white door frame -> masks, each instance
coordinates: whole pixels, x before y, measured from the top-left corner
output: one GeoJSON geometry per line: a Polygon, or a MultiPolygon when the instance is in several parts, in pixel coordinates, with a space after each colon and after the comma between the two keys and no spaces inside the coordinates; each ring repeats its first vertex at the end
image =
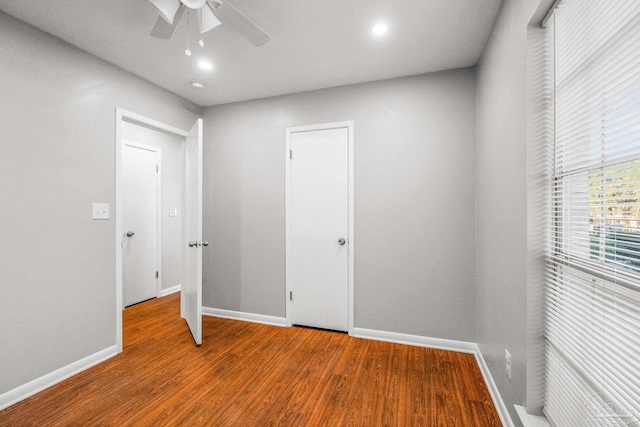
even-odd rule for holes
{"type": "Polygon", "coordinates": [[[116,338],[117,352],[121,354],[123,347],[123,259],[123,205],[124,199],[122,165],[122,122],[125,121],[174,134],[184,138],[189,132],[117,107],[115,121],[115,235],[115,259],[116,287],[115,292],[116,314],[116,338]]]}
{"type": "MultiPolygon", "coordinates": [[[[161,216],[161,193],[161,173],[162,169],[161,162],[161,148],[139,143],[131,140],[122,139],[122,146],[128,146],[137,148],[156,153],[156,157],[158,169],[156,175],[156,240],[156,267],[158,274],[156,278],[156,297],[161,297],[161,284],[162,270],[161,253],[162,249],[161,240],[161,229],[162,231],[161,216]]],[[[124,293],[123,295],[123,302],[124,300],[124,293]]]]}
{"type": "Polygon", "coordinates": [[[348,225],[349,229],[347,246],[349,259],[348,264],[349,275],[348,280],[348,335],[354,335],[354,321],[355,317],[354,308],[355,273],[354,269],[355,239],[355,188],[354,125],[354,121],[344,121],[322,124],[290,127],[286,127],[285,162],[285,257],[285,276],[286,326],[292,326],[292,303],[289,297],[292,290],[291,269],[291,158],[291,133],[348,128],[348,225]]]}

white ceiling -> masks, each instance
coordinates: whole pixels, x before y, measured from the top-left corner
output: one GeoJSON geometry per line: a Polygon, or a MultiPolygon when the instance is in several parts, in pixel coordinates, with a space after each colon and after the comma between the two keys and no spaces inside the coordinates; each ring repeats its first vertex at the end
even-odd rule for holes
{"type": "Polygon", "coordinates": [[[228,0],[273,37],[266,45],[256,48],[238,34],[224,25],[204,34],[205,48],[197,46],[197,23],[192,15],[191,57],[185,56],[187,25],[183,17],[172,40],[160,40],[147,36],[158,16],[148,0],[0,0],[1,10],[202,106],[212,105],[441,70],[470,66],[477,64],[502,0],[228,0]],[[378,39],[371,34],[372,24],[385,21],[390,28],[386,37],[378,39]],[[196,62],[203,57],[214,63],[214,70],[207,72],[198,69],[196,62]],[[190,86],[190,80],[202,80],[208,84],[201,91],[190,86]]]}

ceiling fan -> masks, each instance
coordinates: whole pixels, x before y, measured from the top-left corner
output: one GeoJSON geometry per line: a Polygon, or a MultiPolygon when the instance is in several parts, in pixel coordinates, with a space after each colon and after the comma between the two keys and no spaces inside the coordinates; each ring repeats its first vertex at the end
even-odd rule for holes
{"type": "Polygon", "coordinates": [[[250,42],[256,46],[260,46],[269,41],[271,37],[263,30],[226,0],[148,0],[160,13],[150,33],[152,37],[167,39],[171,38],[179,22],[187,8],[196,12],[201,34],[213,29],[222,24],[226,25],[239,33],[250,42]]]}

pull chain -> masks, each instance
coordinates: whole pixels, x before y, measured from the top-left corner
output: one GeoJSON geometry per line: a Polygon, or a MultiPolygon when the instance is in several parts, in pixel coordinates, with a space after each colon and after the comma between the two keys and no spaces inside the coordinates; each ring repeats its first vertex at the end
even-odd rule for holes
{"type": "Polygon", "coordinates": [[[187,48],[185,51],[185,55],[187,56],[191,56],[192,53],[190,49],[190,11],[187,11],[187,48]]]}

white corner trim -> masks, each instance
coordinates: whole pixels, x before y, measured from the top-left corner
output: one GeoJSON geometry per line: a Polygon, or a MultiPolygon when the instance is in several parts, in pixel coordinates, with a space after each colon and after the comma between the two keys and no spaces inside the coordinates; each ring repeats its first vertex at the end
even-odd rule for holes
{"type": "Polygon", "coordinates": [[[411,345],[458,352],[469,353],[474,354],[477,347],[475,343],[469,342],[435,338],[399,333],[374,330],[359,328],[354,328],[354,337],[411,345]]]}
{"type": "Polygon", "coordinates": [[[0,395],[0,411],[62,381],[114,356],[118,354],[116,344],[105,349],[72,363],[6,392],[0,395]]]}
{"type": "Polygon", "coordinates": [[[475,355],[477,362],[495,406],[503,426],[508,427],[514,427],[514,424],[510,416],[506,406],[493,379],[489,369],[477,344],[474,344],[475,348],[475,355]]]}
{"type": "Polygon", "coordinates": [[[250,313],[214,308],[202,307],[202,314],[204,315],[229,319],[245,321],[270,325],[275,326],[286,326],[286,319],[282,317],[271,316],[258,314],[250,313]]]}
{"type": "Polygon", "coordinates": [[[519,405],[514,405],[520,419],[524,427],[550,427],[550,424],[546,418],[547,417],[528,414],[523,406],[519,405]]]}
{"type": "Polygon", "coordinates": [[[160,297],[163,297],[181,291],[181,285],[179,284],[165,289],[163,289],[161,290],[160,297]]]}

